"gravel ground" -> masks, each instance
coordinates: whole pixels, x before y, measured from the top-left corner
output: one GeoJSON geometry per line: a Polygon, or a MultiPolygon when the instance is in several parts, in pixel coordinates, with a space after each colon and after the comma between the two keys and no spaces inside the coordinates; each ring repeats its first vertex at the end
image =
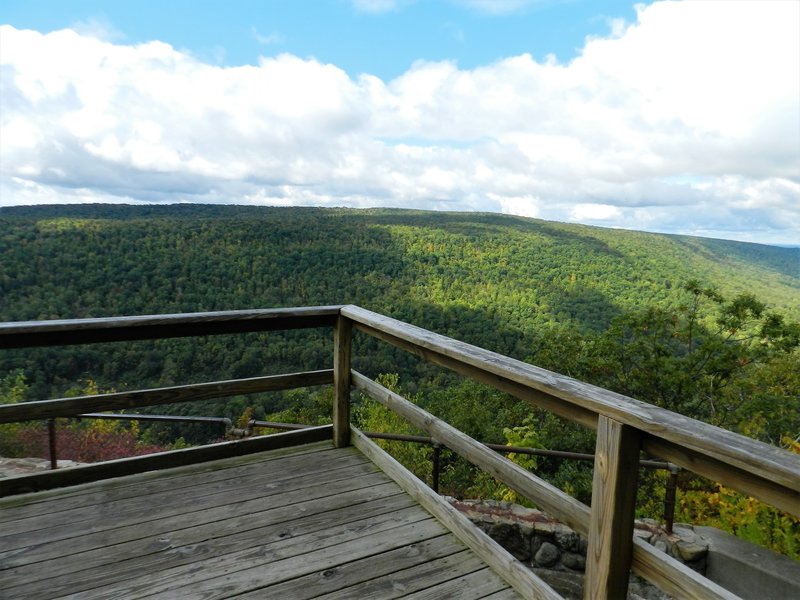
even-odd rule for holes
{"type": "MultiPolygon", "coordinates": [[[[0,478],[19,476],[50,469],[50,459],[34,458],[10,458],[0,457],[0,478]]],[[[80,464],[73,461],[67,460],[57,460],[58,468],[73,466],[80,464]]]]}

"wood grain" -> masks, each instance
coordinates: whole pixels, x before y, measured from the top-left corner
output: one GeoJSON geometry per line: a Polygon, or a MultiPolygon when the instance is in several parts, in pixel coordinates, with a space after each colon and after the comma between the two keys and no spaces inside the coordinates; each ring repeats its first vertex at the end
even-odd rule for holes
{"type": "Polygon", "coordinates": [[[0,349],[81,344],[92,343],[183,337],[333,326],[339,315],[340,306],[322,306],[316,307],[284,308],[115,317],[63,320],[11,322],[0,323],[0,349]]]}
{"type": "MultiPolygon", "coordinates": [[[[492,453],[494,460],[484,453],[468,450],[473,444],[479,444],[455,429],[452,436],[448,432],[452,427],[357,372],[352,372],[355,386],[377,401],[400,414],[417,426],[428,431],[442,443],[461,454],[460,447],[466,451],[462,454],[476,464],[523,495],[533,500],[548,513],[568,524],[575,530],[585,535],[589,533],[590,519],[590,509],[583,504],[546,483],[509,461],[499,462],[499,457],[492,453]]],[[[662,552],[654,551],[651,546],[639,544],[634,541],[632,570],[638,574],[662,587],[667,592],[683,598],[687,593],[705,589],[703,585],[708,584],[710,590],[722,589],[700,576],[689,577],[693,572],[662,552]]],[[[704,597],[701,593],[687,597],[704,597]]],[[[708,597],[716,598],[713,592],[708,597]]]]}
{"type": "Polygon", "coordinates": [[[157,523],[161,530],[149,532],[149,522],[145,521],[137,526],[147,534],[135,540],[115,543],[128,534],[127,530],[110,530],[104,536],[94,535],[96,548],[48,559],[46,572],[41,569],[42,561],[3,572],[4,589],[12,589],[15,595],[33,597],[35,591],[45,586],[52,596],[107,586],[112,583],[132,580],[141,574],[186,566],[216,556],[274,544],[287,544],[302,536],[312,536],[327,529],[415,507],[412,499],[401,493],[393,482],[366,488],[348,488],[340,483],[331,491],[326,491],[324,482],[309,490],[308,498],[299,500],[299,493],[274,498],[268,503],[262,502],[260,511],[256,502],[250,502],[239,510],[234,505],[226,517],[220,509],[195,512],[192,524],[185,519],[165,520],[157,523]]]}
{"type": "MultiPolygon", "coordinates": [[[[702,475],[712,480],[741,491],[777,508],[800,518],[800,491],[757,475],[747,469],[737,467],[699,451],[648,435],[644,437],[643,448],[651,454],[659,456],[688,470],[702,475]]],[[[800,476],[800,464],[798,464],[798,473],[800,476]]]]}
{"type": "Polygon", "coordinates": [[[7,549],[14,548],[19,541],[14,537],[17,533],[26,532],[28,540],[35,540],[36,532],[52,542],[56,537],[61,538],[123,526],[145,514],[153,520],[168,516],[185,514],[210,506],[235,505],[253,498],[265,498],[294,489],[308,487],[322,477],[332,480],[351,478],[378,472],[377,468],[356,455],[342,457],[331,453],[319,454],[288,457],[274,464],[250,463],[249,468],[230,469],[191,475],[187,480],[169,478],[141,486],[139,493],[129,494],[127,488],[122,488],[123,495],[113,494],[114,488],[99,502],[89,495],[81,497],[85,502],[69,508],[35,505],[37,512],[5,522],[0,530],[0,547],[7,549]],[[232,499],[229,493],[231,479],[245,477],[237,485],[237,497],[232,499]],[[99,513],[114,514],[114,520],[97,519],[99,513]],[[193,497],[193,504],[188,507],[183,503],[186,496],[193,497]]]}
{"type": "Polygon", "coordinates": [[[415,426],[429,433],[432,437],[524,496],[533,501],[545,511],[582,533],[587,533],[589,525],[589,508],[572,497],[480,443],[453,427],[379,384],[354,371],[352,376],[356,388],[364,392],[370,397],[402,416],[415,426]]]}
{"type": "Polygon", "coordinates": [[[691,600],[741,600],[739,597],[676,560],[640,539],[635,537],[632,567],[633,571],[672,596],[676,598],[691,600]]]}
{"type": "Polygon", "coordinates": [[[253,600],[268,597],[298,600],[350,600],[354,598],[361,600],[392,600],[429,583],[432,575],[440,582],[449,568],[457,567],[462,573],[485,565],[450,535],[443,535],[427,541],[404,546],[377,556],[372,556],[320,571],[295,579],[242,595],[237,600],[253,600]],[[369,579],[365,581],[365,573],[369,573],[369,579]]]}
{"type": "MultiPolygon", "coordinates": [[[[755,495],[769,488],[782,487],[793,492],[800,492],[800,455],[794,455],[781,449],[643,402],[462,342],[396,320],[349,304],[341,308],[341,314],[353,320],[357,328],[368,333],[380,332],[388,341],[399,340],[411,345],[419,356],[446,356],[451,362],[475,368],[487,374],[511,381],[551,398],[551,410],[569,418],[569,411],[559,413],[554,406],[558,404],[575,407],[580,414],[591,413],[608,417],[648,434],[650,438],[664,440],[676,446],[750,473],[750,479],[739,481],[738,490],[755,495]]],[[[698,474],[714,476],[703,471],[705,464],[697,461],[696,466],[698,474]]],[[[790,509],[791,514],[800,515],[800,502],[790,509]]],[[[659,457],[680,464],[677,459],[659,455],[659,457]]]]}
{"type": "Polygon", "coordinates": [[[306,429],[246,439],[166,452],[44,472],[25,476],[0,479],[0,497],[67,486],[153,470],[167,468],[298,445],[330,439],[332,434],[332,426],[327,425],[306,429]]]}
{"type": "MultiPolygon", "coordinates": [[[[139,488],[147,489],[149,485],[161,486],[168,481],[171,486],[177,479],[176,488],[187,485],[180,480],[195,474],[214,474],[218,472],[224,477],[226,472],[234,471],[253,462],[253,455],[243,455],[224,459],[181,466],[129,475],[121,480],[103,480],[73,485],[68,488],[52,489],[0,498],[0,523],[20,517],[40,514],[45,511],[55,511],[80,506],[85,500],[91,505],[100,502],[107,497],[112,499],[136,496],[139,488]],[[38,506],[45,503],[50,505],[45,508],[38,506]]],[[[274,450],[259,455],[256,460],[268,469],[268,463],[275,460],[292,460],[304,454],[333,451],[331,441],[325,441],[274,450]]]]}
{"type": "Polygon", "coordinates": [[[88,594],[76,594],[69,596],[74,599],[111,597],[131,600],[148,597],[191,598],[202,600],[225,598],[305,575],[318,570],[332,568],[340,564],[388,551],[416,542],[440,536],[447,532],[441,524],[416,506],[411,508],[330,527],[311,533],[264,545],[256,544],[248,550],[209,556],[186,565],[151,572],[129,580],[126,585],[113,585],[95,590],[88,594]]]}
{"type": "MultiPolygon", "coordinates": [[[[457,598],[461,600],[477,600],[489,594],[508,589],[507,584],[501,580],[487,567],[458,577],[452,578],[427,588],[404,596],[407,600],[439,600],[443,598],[457,598]]],[[[539,594],[536,599],[546,597],[539,594]]]]}
{"type": "Polygon", "coordinates": [[[339,317],[334,328],[334,368],[333,372],[334,384],[333,427],[333,437],[334,445],[338,448],[347,446],[350,442],[350,409],[351,373],[352,322],[348,319],[339,317]]]}
{"type": "Polygon", "coordinates": [[[598,424],[593,479],[591,513],[584,590],[584,600],[622,600],[626,599],[632,553],[632,537],[639,466],[640,438],[639,432],[604,416],[600,416],[598,424]]]}
{"type": "Polygon", "coordinates": [[[352,427],[352,443],[393,479],[409,494],[440,521],[499,575],[525,598],[560,599],[559,595],[483,532],[456,509],[449,504],[357,429],[352,427]]]}

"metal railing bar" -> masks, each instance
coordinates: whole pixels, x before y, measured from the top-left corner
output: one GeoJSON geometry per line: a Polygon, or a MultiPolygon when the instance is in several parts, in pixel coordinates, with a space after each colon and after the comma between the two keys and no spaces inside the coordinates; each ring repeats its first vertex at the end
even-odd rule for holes
{"type": "Polygon", "coordinates": [[[132,413],[86,413],[75,416],[79,419],[124,420],[132,421],[157,422],[180,422],[202,424],[218,424],[228,426],[232,425],[231,419],[223,417],[186,416],[166,415],[136,414],[132,413]]]}
{"type": "MultiPolygon", "coordinates": [[[[514,453],[592,462],[596,459],[594,454],[570,452],[490,443],[478,442],[497,452],[509,454],[514,453]]],[[[363,434],[370,438],[433,445],[438,443],[431,437],[383,432],[362,431],[363,434]]],[[[312,426],[306,425],[266,421],[250,420],[250,426],[270,428],[280,430],[293,430],[312,426]]],[[[657,470],[666,470],[681,469],[669,462],[643,459],[639,461],[641,467],[657,470]]]]}

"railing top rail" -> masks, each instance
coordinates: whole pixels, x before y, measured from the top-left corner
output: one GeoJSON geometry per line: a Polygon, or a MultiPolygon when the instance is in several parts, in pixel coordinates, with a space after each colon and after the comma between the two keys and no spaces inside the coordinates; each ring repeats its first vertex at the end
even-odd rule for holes
{"type": "Polygon", "coordinates": [[[696,456],[705,456],[793,491],[800,501],[800,457],[775,447],[605,389],[429,331],[353,305],[341,308],[342,315],[353,320],[357,327],[369,333],[380,332],[387,341],[400,340],[419,350],[424,359],[436,361],[437,357],[444,357],[449,365],[454,362],[470,366],[496,377],[514,382],[548,396],[628,425],[660,440],[664,440],[678,447],[677,454],[684,448],[692,451],[680,462],[675,455],[661,457],[697,471],[692,464],[696,456]]]}
{"type": "Polygon", "coordinates": [[[220,398],[246,394],[265,392],[329,384],[333,383],[333,370],[323,370],[185,385],[142,390],[138,390],[0,405],[0,423],[4,423],[64,417],[77,417],[84,413],[100,411],[115,410],[220,398]]]}
{"type": "Polygon", "coordinates": [[[106,342],[222,334],[329,326],[333,325],[340,311],[341,306],[318,306],[310,307],[243,310],[78,319],[41,321],[25,321],[0,323],[0,348],[14,348],[106,342]]]}

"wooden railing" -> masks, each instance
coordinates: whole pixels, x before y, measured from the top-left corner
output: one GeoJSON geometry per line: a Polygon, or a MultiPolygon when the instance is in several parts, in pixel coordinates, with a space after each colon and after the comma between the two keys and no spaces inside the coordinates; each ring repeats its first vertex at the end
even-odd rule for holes
{"type": "MultiPolygon", "coordinates": [[[[284,375],[0,406],[0,423],[74,416],[81,413],[211,398],[332,383],[335,390],[332,431],[318,427],[304,432],[309,440],[331,435],[336,446],[362,445],[363,435],[350,427],[350,395],[355,388],[399,414],[437,441],[464,457],[588,538],[585,598],[624,598],[630,569],[676,597],[735,598],[732,594],[632,535],[639,458],[642,451],[757,498],[800,518],[800,458],[780,449],[598,387],[440,335],[355,306],[324,307],[38,322],[0,324],[0,349],[317,327],[332,327],[334,340],[333,369],[284,375]],[[591,508],[587,506],[351,368],[352,341],[354,329],[378,339],[597,431],[591,508]]],[[[258,438],[247,441],[255,448],[270,445],[258,438]]],[[[146,463],[129,460],[130,470],[146,463]]],[[[155,459],[159,465],[172,464],[166,459],[155,459]]]]}

